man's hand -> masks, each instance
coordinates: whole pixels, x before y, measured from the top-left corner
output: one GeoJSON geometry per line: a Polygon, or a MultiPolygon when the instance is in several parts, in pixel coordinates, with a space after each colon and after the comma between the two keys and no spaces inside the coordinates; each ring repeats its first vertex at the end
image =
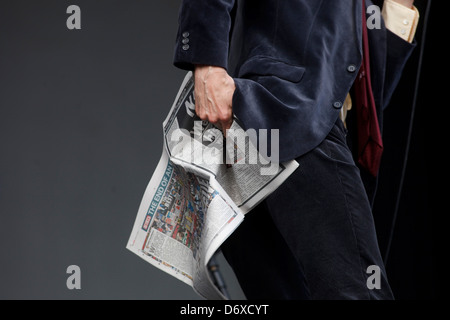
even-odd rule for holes
{"type": "Polygon", "coordinates": [[[412,8],[414,3],[414,0],[393,0],[393,1],[398,3],[399,4],[403,5],[409,8],[412,8]]]}
{"type": "Polygon", "coordinates": [[[222,130],[224,134],[230,127],[232,123],[232,99],[235,88],[235,84],[233,78],[228,75],[225,69],[220,67],[197,65],[194,72],[195,88],[195,109],[196,113],[202,120],[206,120],[214,124],[222,130]]]}

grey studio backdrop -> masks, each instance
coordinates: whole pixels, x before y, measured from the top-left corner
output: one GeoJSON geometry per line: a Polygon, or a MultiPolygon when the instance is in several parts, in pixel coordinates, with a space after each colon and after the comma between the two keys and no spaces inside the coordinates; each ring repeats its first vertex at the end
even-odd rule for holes
{"type": "MultiPolygon", "coordinates": [[[[0,299],[201,299],[190,287],[152,266],[125,248],[144,190],[160,158],[162,149],[162,125],[185,73],[172,66],[179,0],[71,0],[0,0],[0,252],[0,299]],[[70,4],[81,8],[81,29],[69,30],[65,24],[69,16],[66,11],[70,4]],[[81,271],[81,289],[68,289],[66,285],[69,265],[78,265],[81,271]]],[[[245,299],[226,260],[219,256],[220,267],[233,299],[245,299]]]]}

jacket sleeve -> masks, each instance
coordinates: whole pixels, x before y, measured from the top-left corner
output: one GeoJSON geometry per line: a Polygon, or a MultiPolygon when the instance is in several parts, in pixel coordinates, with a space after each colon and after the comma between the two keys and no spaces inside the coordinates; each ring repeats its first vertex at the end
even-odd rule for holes
{"type": "Polygon", "coordinates": [[[228,54],[229,46],[229,38],[232,21],[231,12],[235,4],[235,0],[183,0],[179,12],[179,25],[176,40],[174,56],[174,65],[179,68],[186,70],[193,70],[195,64],[213,65],[227,69],[228,54]]]}
{"type": "Polygon", "coordinates": [[[385,78],[384,97],[384,102],[383,109],[387,107],[402,75],[403,70],[413,51],[416,46],[416,42],[414,41],[410,43],[402,39],[395,34],[388,30],[387,31],[387,47],[386,70],[385,78]]]}

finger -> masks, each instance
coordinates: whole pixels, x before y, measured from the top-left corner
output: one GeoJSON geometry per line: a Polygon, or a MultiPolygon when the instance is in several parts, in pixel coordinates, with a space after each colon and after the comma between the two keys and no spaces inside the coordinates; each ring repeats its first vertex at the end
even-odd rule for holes
{"type": "Polygon", "coordinates": [[[225,134],[226,132],[226,131],[230,129],[232,124],[232,120],[230,117],[230,119],[226,121],[222,121],[221,124],[222,130],[225,134]]]}

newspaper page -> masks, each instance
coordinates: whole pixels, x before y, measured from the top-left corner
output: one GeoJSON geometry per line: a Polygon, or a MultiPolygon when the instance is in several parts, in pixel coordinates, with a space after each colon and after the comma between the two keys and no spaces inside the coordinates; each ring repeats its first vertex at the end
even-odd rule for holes
{"type": "Polygon", "coordinates": [[[279,163],[273,164],[268,157],[261,156],[255,145],[255,141],[239,125],[236,118],[225,139],[223,133],[208,122],[202,121],[195,115],[194,90],[194,82],[192,72],[188,72],[183,82],[170,111],[163,124],[163,149],[161,158],[144,193],[127,246],[128,249],[151,264],[189,285],[201,296],[207,299],[227,299],[215,285],[207,268],[210,259],[220,246],[240,224],[248,212],[281,184],[298,166],[298,162],[279,163]]]}

